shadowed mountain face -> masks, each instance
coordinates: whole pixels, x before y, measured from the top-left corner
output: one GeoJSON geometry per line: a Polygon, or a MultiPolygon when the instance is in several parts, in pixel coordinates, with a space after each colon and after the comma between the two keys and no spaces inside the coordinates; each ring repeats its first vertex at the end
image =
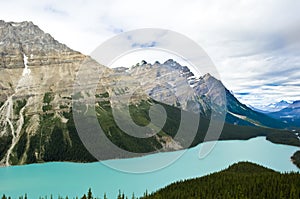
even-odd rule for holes
{"type": "MultiPolygon", "coordinates": [[[[132,152],[143,153],[176,150],[188,147],[183,139],[175,140],[175,135],[180,123],[181,110],[200,116],[204,118],[191,145],[195,145],[203,141],[210,117],[214,114],[227,114],[225,127],[221,139],[246,139],[260,135],[267,135],[271,132],[259,127],[285,128],[287,125],[260,113],[254,111],[239,102],[223,85],[220,81],[208,74],[197,78],[187,67],[170,60],[162,64],[157,63],[151,64],[144,63],[128,69],[124,68],[110,69],[96,62],[91,58],[71,49],[57,41],[30,22],[17,23],[0,21],[0,133],[0,164],[4,165],[51,161],[95,161],[94,157],[88,152],[82,143],[76,130],[72,112],[72,102],[83,102],[84,111],[81,113],[88,117],[93,109],[101,126],[109,140],[119,147],[132,152]],[[167,115],[166,123],[158,133],[146,139],[140,139],[127,135],[114,120],[113,110],[118,110],[122,118],[125,106],[129,107],[132,119],[136,123],[141,126],[145,126],[150,123],[149,108],[156,104],[160,104],[166,109],[167,115]],[[82,66],[88,66],[89,70],[84,71],[85,84],[75,83],[76,75],[82,66]],[[82,87],[80,92],[73,92],[74,85],[82,87]],[[90,74],[100,74],[96,79],[92,79],[90,74]],[[91,99],[95,101],[93,105],[84,102],[91,99]],[[243,134],[241,129],[248,133],[243,134]],[[92,88],[96,88],[96,94],[92,88]]],[[[293,145],[298,145],[297,138],[288,132],[283,133],[293,139],[293,145]]],[[[104,159],[120,157],[109,153],[104,159]]],[[[156,126],[149,126],[150,130],[155,130],[156,126]]],[[[184,130],[188,133],[190,129],[184,130]]]]}

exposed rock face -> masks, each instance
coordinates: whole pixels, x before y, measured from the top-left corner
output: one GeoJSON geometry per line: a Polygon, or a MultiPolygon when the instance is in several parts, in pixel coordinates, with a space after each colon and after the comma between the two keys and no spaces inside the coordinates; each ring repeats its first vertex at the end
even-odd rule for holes
{"type": "MultiPolygon", "coordinates": [[[[52,38],[49,34],[46,34],[31,22],[25,22],[17,23],[0,21],[0,66],[2,74],[0,78],[0,84],[2,88],[8,88],[8,93],[12,93],[11,89],[22,89],[22,85],[30,89],[27,93],[34,94],[35,87],[40,86],[50,87],[52,84],[69,85],[64,83],[55,80],[66,81],[73,78],[76,71],[75,65],[81,62],[86,57],[78,52],[72,50],[65,45],[60,43],[52,38]],[[27,72],[23,70],[27,68],[27,72]],[[24,76],[23,80],[21,76],[24,76]]],[[[4,98],[3,93],[1,91],[1,98],[4,98]]]]}
{"type": "Polygon", "coordinates": [[[211,117],[213,115],[218,118],[225,119],[221,117],[226,113],[226,122],[237,125],[261,126],[275,128],[286,128],[287,125],[279,121],[260,113],[254,111],[245,105],[241,103],[234,97],[232,93],[228,91],[222,83],[208,73],[201,77],[196,77],[186,66],[182,66],[173,60],[170,59],[161,64],[157,62],[153,64],[148,64],[144,62],[131,68],[122,70],[121,75],[126,75],[127,80],[124,82],[132,82],[131,86],[127,86],[127,89],[130,94],[130,88],[136,90],[140,89],[149,96],[157,101],[181,108],[182,109],[190,112],[199,113],[205,117],[211,117]]]}
{"type": "Polygon", "coordinates": [[[17,23],[0,21],[0,68],[1,72],[0,79],[0,101],[1,103],[0,116],[1,137],[9,137],[13,139],[5,144],[11,143],[11,147],[1,151],[1,163],[10,164],[10,156],[19,140],[21,135],[26,131],[27,135],[26,150],[29,150],[31,136],[38,134],[42,115],[45,114],[45,95],[51,92],[51,100],[48,105],[52,109],[47,111],[55,114],[64,121],[64,117],[61,114],[61,107],[69,109],[71,105],[71,97],[73,90],[74,80],[79,67],[83,60],[90,60],[86,56],[69,48],[65,45],[60,43],[44,32],[31,22],[25,22],[17,23]],[[26,118],[26,126],[23,119],[26,118]],[[6,155],[2,153],[7,151],[6,155]]]}
{"type": "Polygon", "coordinates": [[[0,21],[0,35],[1,53],[1,57],[0,68],[23,68],[23,55],[25,54],[28,58],[28,64],[31,66],[38,66],[60,64],[67,63],[71,63],[77,60],[82,60],[82,55],[78,52],[72,50],[65,45],[58,42],[49,34],[44,33],[44,32],[31,22],[23,22],[19,23],[9,22],[0,21]]]}
{"type": "Polygon", "coordinates": [[[17,23],[0,21],[0,68],[2,74],[0,78],[0,88],[2,88],[2,92],[0,94],[0,99],[4,99],[11,94],[17,92],[18,96],[25,95],[35,95],[42,90],[52,89],[57,90],[64,90],[71,86],[72,82],[70,82],[74,77],[76,70],[76,66],[86,57],[78,52],[72,50],[55,40],[48,34],[46,34],[31,22],[25,22],[17,23]]]}
{"type": "Polygon", "coordinates": [[[49,34],[46,34],[31,22],[25,22],[17,23],[0,21],[0,53],[1,51],[0,64],[1,73],[0,80],[0,88],[2,88],[0,95],[1,102],[11,98],[15,99],[24,98],[33,105],[28,107],[27,113],[30,114],[41,111],[44,93],[48,92],[52,92],[58,95],[65,96],[70,96],[75,75],[82,60],[87,57],[78,52],[72,50],[66,46],[53,39],[49,34]]]}
{"type": "Polygon", "coordinates": [[[150,64],[144,63],[126,70],[127,74],[137,83],[138,81],[138,86],[134,87],[135,89],[140,88],[152,98],[157,101],[178,107],[184,110],[202,114],[204,116],[209,116],[212,110],[219,109],[224,111],[226,107],[225,88],[222,83],[209,74],[202,77],[195,77],[188,67],[182,66],[176,62],[170,59],[162,64],[158,63],[150,64]]]}

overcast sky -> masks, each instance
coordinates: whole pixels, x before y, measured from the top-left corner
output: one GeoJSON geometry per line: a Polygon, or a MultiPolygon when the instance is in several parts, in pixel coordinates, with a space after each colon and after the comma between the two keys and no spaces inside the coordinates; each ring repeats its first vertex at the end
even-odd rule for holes
{"type": "Polygon", "coordinates": [[[18,0],[0,0],[0,18],[6,21],[32,21],[46,32],[50,33],[54,38],[74,49],[89,55],[99,44],[121,32],[142,28],[163,28],[172,30],[185,35],[196,42],[206,51],[217,67],[222,81],[228,89],[233,91],[242,102],[255,106],[283,100],[300,100],[300,0],[212,0],[158,1],[153,0],[147,1],[138,0],[134,1],[126,0],[93,0],[89,1],[63,0],[46,1],[40,0],[28,0],[24,1],[18,0]]]}

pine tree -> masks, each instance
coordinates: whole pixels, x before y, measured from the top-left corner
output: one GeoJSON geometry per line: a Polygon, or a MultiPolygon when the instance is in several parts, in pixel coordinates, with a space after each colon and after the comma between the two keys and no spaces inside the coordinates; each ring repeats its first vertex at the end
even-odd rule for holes
{"type": "MultiPolygon", "coordinates": [[[[290,191],[290,196],[289,197],[290,199],[294,199],[297,198],[296,189],[293,184],[290,191]]],[[[299,196],[298,195],[298,197],[299,197],[299,196]]]]}
{"type": "Polygon", "coordinates": [[[121,193],[120,189],[117,197],[117,199],[122,199],[121,193]]]}
{"type": "Polygon", "coordinates": [[[144,197],[147,197],[148,195],[148,191],[146,190],[145,194],[144,192],[144,197]]]}
{"type": "Polygon", "coordinates": [[[91,188],[89,188],[88,193],[87,199],[93,199],[91,188]]]}
{"type": "Polygon", "coordinates": [[[132,197],[132,199],[135,199],[135,196],[133,192],[132,197]]]}
{"type": "Polygon", "coordinates": [[[284,195],[282,190],[281,189],[279,198],[281,199],[285,199],[284,195]]]}

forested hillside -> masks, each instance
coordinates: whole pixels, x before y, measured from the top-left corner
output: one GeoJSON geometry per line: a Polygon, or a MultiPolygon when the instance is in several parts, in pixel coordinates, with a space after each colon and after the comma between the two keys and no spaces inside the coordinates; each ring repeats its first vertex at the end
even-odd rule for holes
{"type": "Polygon", "coordinates": [[[300,198],[300,173],[288,173],[282,174],[255,164],[247,162],[240,162],[242,163],[235,164],[223,171],[219,172],[203,177],[174,183],[148,196],[143,197],[143,199],[162,199],[195,198],[215,199],[218,198],[226,199],[237,198],[241,199],[248,198],[255,198],[259,199],[263,198],[276,199],[295,199],[300,198]]]}

